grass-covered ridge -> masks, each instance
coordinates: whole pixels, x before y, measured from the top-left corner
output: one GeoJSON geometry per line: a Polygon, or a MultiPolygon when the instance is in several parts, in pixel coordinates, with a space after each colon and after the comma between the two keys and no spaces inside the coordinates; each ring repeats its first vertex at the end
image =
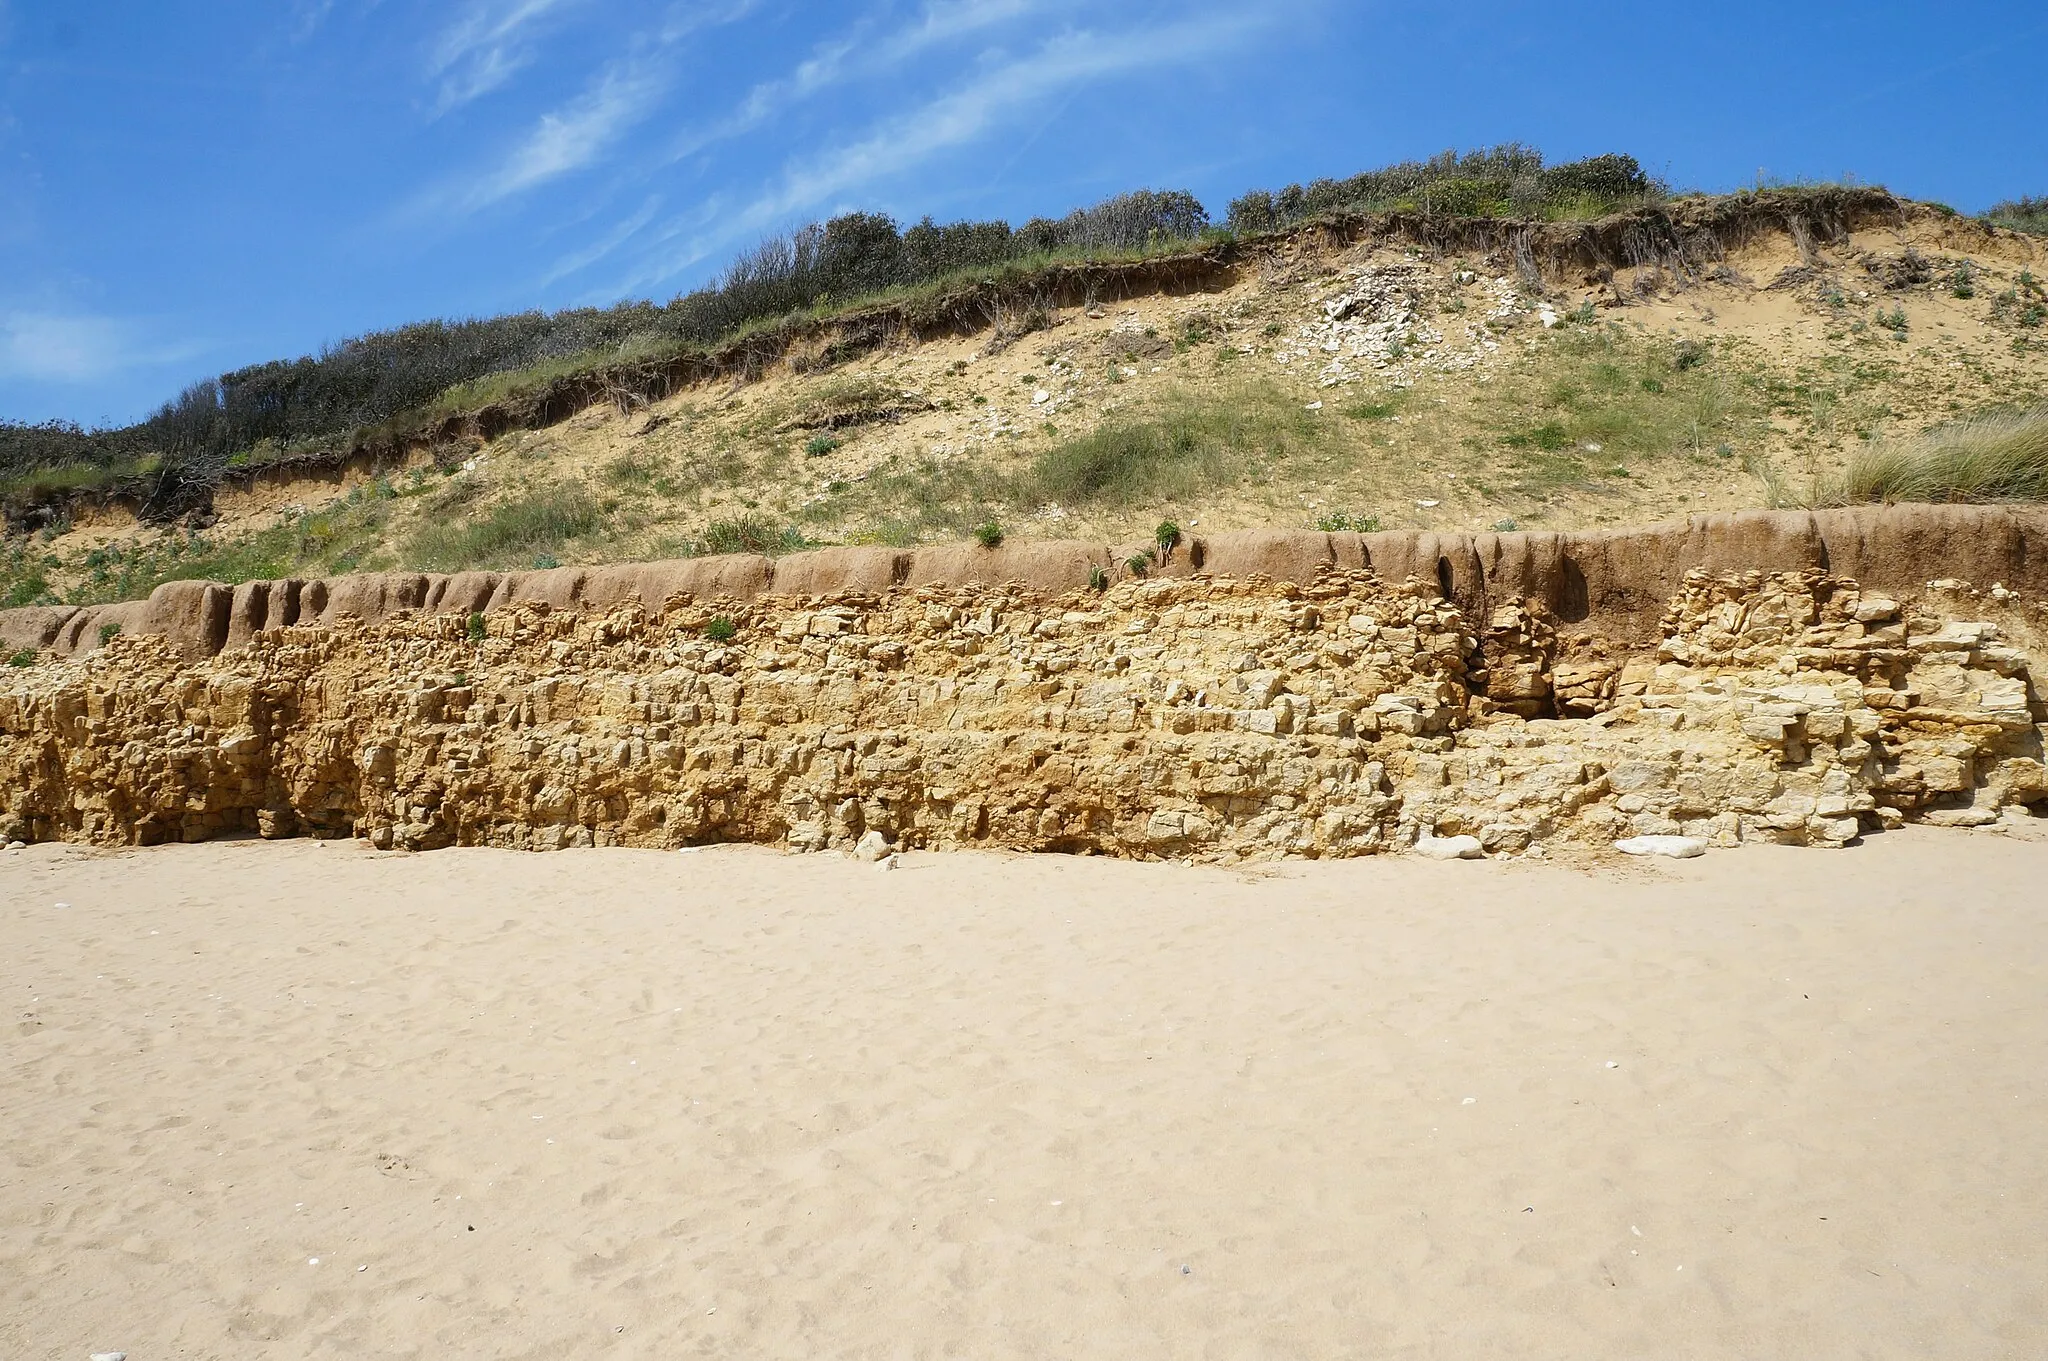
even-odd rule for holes
{"type": "Polygon", "coordinates": [[[1609,154],[1558,165],[1546,165],[1541,152],[1514,142],[1461,154],[1449,150],[1426,161],[1409,161],[1340,179],[1322,179],[1272,192],[1257,189],[1231,202],[1227,220],[1233,231],[1269,231],[1329,212],[1407,211],[1458,217],[1515,218],[1548,221],[1587,219],[1663,201],[1670,187],[1649,176],[1632,155],[1609,154]]]}
{"type": "Polygon", "coordinates": [[[648,302],[481,319],[428,321],[358,337],[312,355],[255,365],[195,383],[136,426],[89,431],[61,423],[0,423],[0,496],[19,504],[117,483],[155,514],[175,514],[229,469],[327,454],[365,438],[482,408],[509,395],[609,367],[656,364],[687,352],[731,344],[764,327],[827,315],[879,299],[926,294],[991,275],[1030,275],[1066,262],[1136,258],[1287,226],[1320,213],[1403,208],[1449,218],[1585,219],[1661,200],[1665,192],[1630,156],[1612,154],[1551,166],[1534,149],[1510,144],[1242,197],[1231,205],[1228,227],[1213,227],[1206,207],[1185,191],[1136,190],[1054,220],[898,224],[881,214],[851,213],[772,239],[738,257],[714,283],[664,304],[648,302]]]}

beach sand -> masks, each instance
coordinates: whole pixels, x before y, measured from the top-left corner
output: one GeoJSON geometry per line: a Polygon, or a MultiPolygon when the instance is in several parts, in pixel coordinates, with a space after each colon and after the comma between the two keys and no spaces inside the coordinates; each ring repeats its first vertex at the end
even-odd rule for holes
{"type": "Polygon", "coordinates": [[[1382,859],[1241,870],[1044,856],[908,855],[897,870],[767,850],[375,853],[355,844],[233,842],[116,853],[40,845],[0,859],[0,1354],[10,1358],[322,1356],[599,1357],[2041,1357],[2048,1339],[2048,841],[1909,829],[1842,853],[1754,847],[1689,861],[1562,867],[1382,859]]]}

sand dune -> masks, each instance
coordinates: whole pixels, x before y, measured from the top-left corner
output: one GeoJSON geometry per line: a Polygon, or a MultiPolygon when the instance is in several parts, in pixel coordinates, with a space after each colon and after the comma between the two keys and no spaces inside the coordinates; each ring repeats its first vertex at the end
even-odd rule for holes
{"type": "Polygon", "coordinates": [[[47,845],[0,857],[0,1353],[10,1357],[373,1356],[2032,1357],[2048,1352],[2048,1013],[2048,842],[1905,831],[1841,854],[1758,847],[1682,863],[1571,868],[1380,859],[1247,872],[1055,857],[909,855],[897,871],[766,851],[376,854],[347,843],[220,843],[115,853],[47,845]]]}

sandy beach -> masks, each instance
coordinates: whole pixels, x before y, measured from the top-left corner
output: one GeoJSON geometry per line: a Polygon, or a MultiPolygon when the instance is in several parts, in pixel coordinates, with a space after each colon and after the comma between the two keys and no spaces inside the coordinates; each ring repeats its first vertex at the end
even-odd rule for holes
{"type": "Polygon", "coordinates": [[[1691,861],[1573,867],[1380,859],[1241,871],[1049,856],[907,855],[898,870],[763,850],[377,853],[351,843],[241,841],[112,853],[50,844],[0,856],[0,1353],[13,1358],[318,1356],[619,1357],[2033,1357],[2048,1352],[2048,841],[1907,830],[1842,853],[1754,847],[1691,861]]]}

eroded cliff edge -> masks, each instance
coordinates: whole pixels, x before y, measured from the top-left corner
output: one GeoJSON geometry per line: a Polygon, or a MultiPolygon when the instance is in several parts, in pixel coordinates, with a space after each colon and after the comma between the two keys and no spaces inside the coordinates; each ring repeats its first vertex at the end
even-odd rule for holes
{"type": "MultiPolygon", "coordinates": [[[[2023,646],[2030,620],[2007,585],[1987,597],[1936,590],[1921,604],[1821,570],[1688,572],[1655,607],[1631,598],[1613,630],[1566,644],[1562,620],[1544,592],[1485,596],[1483,614],[1462,606],[1443,540],[1406,543],[1415,571],[1398,580],[1319,558],[1302,570],[1272,559],[1300,551],[1305,535],[1211,541],[1197,573],[1064,591],[1025,583],[849,585],[825,580],[825,564],[873,561],[813,555],[819,590],[801,595],[725,589],[596,607],[589,572],[576,609],[500,596],[508,578],[439,579],[440,599],[380,613],[323,610],[324,627],[230,628],[218,651],[176,633],[122,633],[89,654],[12,671],[0,687],[0,835],[123,844],[230,834],[362,836],[383,847],[673,845],[737,839],[819,850],[877,832],[892,845],[1094,851],[1130,856],[1354,855],[1404,847],[1425,833],[1474,835],[1490,853],[1648,832],[1830,846],[1904,819],[1979,826],[2048,799],[2042,706],[2023,646]]],[[[1950,567],[1984,551],[1982,538],[1946,555],[1950,567]]]]}
{"type": "MultiPolygon", "coordinates": [[[[1329,567],[1371,570],[1388,583],[1418,578],[1478,620],[1499,604],[1531,598],[1556,617],[1567,642],[1641,647],[1657,640],[1663,610],[1691,571],[1823,571],[1907,598],[1919,597],[1932,581],[1956,579],[2048,599],[2048,507],[1904,505],[1716,514],[1627,530],[1551,533],[1241,531],[1193,536],[1170,560],[1147,569],[1151,577],[1266,575],[1307,582],[1329,567]]],[[[742,555],[527,572],[389,573],[242,583],[171,582],[143,601],[85,607],[55,606],[0,610],[0,645],[71,655],[93,649],[110,636],[160,635],[190,659],[242,646],[267,629],[330,626],[348,616],[373,623],[405,613],[487,614],[529,603],[601,612],[629,602],[657,614],[668,600],[877,593],[900,587],[1012,583],[1051,593],[1086,588],[1096,572],[1120,580],[1137,545],[1043,541],[905,549],[832,548],[776,558],[742,555]]]]}

